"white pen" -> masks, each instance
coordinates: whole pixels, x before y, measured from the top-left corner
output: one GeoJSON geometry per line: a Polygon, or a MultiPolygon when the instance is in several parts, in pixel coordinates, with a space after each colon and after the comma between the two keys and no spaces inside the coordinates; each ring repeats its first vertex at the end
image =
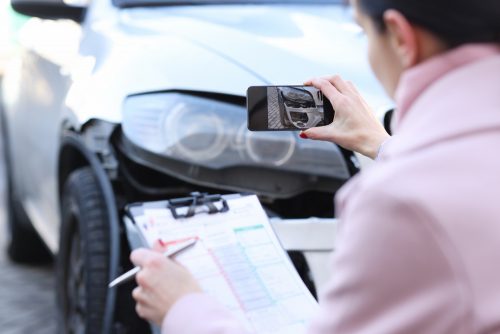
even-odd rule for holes
{"type": "MultiPolygon", "coordinates": [[[[193,238],[186,241],[175,244],[169,247],[167,251],[162,254],[166,257],[171,257],[188,248],[194,245],[198,240],[198,238],[193,238]]],[[[111,288],[118,285],[128,281],[134,278],[137,273],[142,269],[138,266],[121,275],[109,283],[108,287],[111,288]]]]}

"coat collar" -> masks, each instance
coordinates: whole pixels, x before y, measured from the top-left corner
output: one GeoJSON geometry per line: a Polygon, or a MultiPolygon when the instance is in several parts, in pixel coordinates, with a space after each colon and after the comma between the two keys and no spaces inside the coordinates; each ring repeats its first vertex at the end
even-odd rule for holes
{"type": "Polygon", "coordinates": [[[398,107],[393,119],[392,128],[396,131],[400,126],[409,110],[419,97],[435,82],[448,73],[454,70],[474,62],[496,55],[500,55],[500,45],[488,44],[468,44],[434,57],[404,72],[401,77],[395,96],[396,104],[398,107]]]}
{"type": "MultiPolygon", "coordinates": [[[[500,47],[473,49],[466,47],[463,52],[473,55],[462,58],[461,50],[439,57],[408,72],[403,77],[397,92],[398,109],[393,120],[394,138],[388,140],[378,160],[377,165],[383,164],[395,157],[420,149],[424,149],[441,142],[481,131],[500,131],[500,47]]],[[[351,194],[360,193],[360,180],[369,170],[357,175],[341,188],[336,197],[336,206],[340,215],[344,211],[347,201],[351,194]]],[[[342,219],[339,230],[343,224],[342,219]]]]}
{"type": "Polygon", "coordinates": [[[393,122],[394,139],[387,143],[381,155],[381,160],[409,151],[433,145],[439,142],[477,132],[491,130],[500,131],[500,47],[486,48],[474,53],[473,49],[465,47],[465,49],[457,50],[433,60],[412,72],[405,75],[398,90],[400,108],[396,113],[393,122]],[[463,57],[464,53],[476,56],[463,57]]]}

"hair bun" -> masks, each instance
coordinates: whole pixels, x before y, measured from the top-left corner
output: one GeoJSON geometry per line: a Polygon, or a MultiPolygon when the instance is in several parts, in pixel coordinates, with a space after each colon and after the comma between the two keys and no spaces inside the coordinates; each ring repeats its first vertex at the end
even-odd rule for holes
{"type": "Polygon", "coordinates": [[[451,47],[469,43],[500,42],[500,0],[388,0],[357,0],[363,11],[373,19],[376,25],[382,29],[386,29],[383,17],[386,10],[395,9],[401,12],[409,21],[426,29],[442,39],[446,43],[451,47]]]}

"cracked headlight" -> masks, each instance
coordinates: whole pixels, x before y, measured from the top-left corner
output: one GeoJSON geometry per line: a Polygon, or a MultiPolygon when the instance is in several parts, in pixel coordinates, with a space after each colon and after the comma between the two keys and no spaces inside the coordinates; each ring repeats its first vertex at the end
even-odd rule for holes
{"type": "Polygon", "coordinates": [[[330,143],[301,140],[296,132],[251,132],[247,130],[247,116],[245,107],[215,100],[181,93],[153,93],[127,97],[124,106],[123,130],[128,139],[144,150],[166,157],[213,169],[222,169],[242,166],[263,167],[347,180],[349,174],[345,161],[338,147],[330,143]]]}

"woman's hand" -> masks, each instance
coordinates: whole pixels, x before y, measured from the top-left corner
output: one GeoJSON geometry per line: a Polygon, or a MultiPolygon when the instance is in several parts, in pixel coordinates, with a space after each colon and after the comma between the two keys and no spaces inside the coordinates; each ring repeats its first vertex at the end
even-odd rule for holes
{"type": "Polygon", "coordinates": [[[351,82],[347,82],[338,76],[311,79],[304,85],[311,85],[321,90],[332,104],[335,111],[334,121],[329,125],[306,130],[301,133],[301,137],[316,140],[320,140],[333,142],[347,149],[358,152],[373,159],[377,157],[378,151],[383,142],[390,137],[382,125],[375,116],[371,109],[351,82]]]}
{"type": "Polygon", "coordinates": [[[131,257],[131,261],[137,266],[142,268],[136,277],[138,287],[134,289],[132,295],[136,302],[136,310],[139,316],[155,323],[160,326],[165,316],[174,304],[185,295],[202,291],[197,282],[186,268],[172,260],[167,258],[160,252],[144,249],[139,249],[132,252],[131,257]]]}

